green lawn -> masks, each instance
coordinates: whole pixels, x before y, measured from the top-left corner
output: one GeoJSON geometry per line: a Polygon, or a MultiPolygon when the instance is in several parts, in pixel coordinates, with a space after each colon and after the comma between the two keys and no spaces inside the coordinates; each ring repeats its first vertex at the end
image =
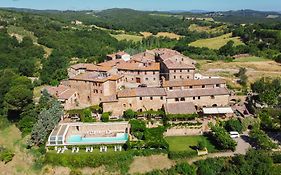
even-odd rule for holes
{"type": "Polygon", "coordinates": [[[170,136],[172,137],[167,137],[165,138],[169,145],[170,152],[171,151],[196,151],[190,147],[192,147],[197,146],[199,141],[204,140],[206,141],[206,146],[208,150],[208,152],[213,152],[216,150],[215,146],[211,144],[207,137],[203,136],[170,136]]]}
{"type": "Polygon", "coordinates": [[[251,56],[253,57],[244,57],[238,58],[232,61],[235,62],[258,62],[267,61],[271,61],[269,59],[261,57],[251,56]]]}
{"type": "Polygon", "coordinates": [[[205,39],[201,39],[196,41],[189,44],[190,46],[199,47],[206,47],[210,49],[218,49],[225,45],[227,42],[231,40],[234,41],[234,45],[236,46],[238,45],[242,45],[243,43],[240,39],[239,37],[232,37],[232,34],[230,33],[223,35],[217,37],[205,39]]]}

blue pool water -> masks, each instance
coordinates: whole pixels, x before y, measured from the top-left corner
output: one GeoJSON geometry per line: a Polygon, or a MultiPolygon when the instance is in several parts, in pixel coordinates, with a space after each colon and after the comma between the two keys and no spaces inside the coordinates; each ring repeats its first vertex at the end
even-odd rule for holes
{"type": "Polygon", "coordinates": [[[67,140],[67,143],[72,144],[99,144],[103,143],[107,144],[116,143],[125,143],[128,139],[128,134],[126,133],[119,133],[115,136],[117,137],[98,137],[88,138],[84,138],[79,135],[74,135],[70,136],[67,140]]]}

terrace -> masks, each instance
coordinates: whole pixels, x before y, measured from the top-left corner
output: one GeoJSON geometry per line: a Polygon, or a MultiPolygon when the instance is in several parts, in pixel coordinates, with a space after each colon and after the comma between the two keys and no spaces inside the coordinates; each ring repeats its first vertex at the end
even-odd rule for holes
{"type": "Polygon", "coordinates": [[[92,145],[98,145],[121,144],[125,144],[128,139],[128,135],[130,128],[130,124],[127,122],[114,122],[110,123],[62,123],[55,127],[51,133],[48,140],[47,146],[68,146],[87,145],[91,146],[92,145]]]}

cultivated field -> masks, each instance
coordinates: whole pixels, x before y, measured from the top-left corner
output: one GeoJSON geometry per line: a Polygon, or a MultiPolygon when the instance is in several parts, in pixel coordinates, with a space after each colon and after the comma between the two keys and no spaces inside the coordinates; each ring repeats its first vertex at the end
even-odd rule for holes
{"type": "Polygon", "coordinates": [[[113,35],[115,34],[110,34],[110,35],[118,40],[118,41],[125,40],[136,42],[142,41],[143,37],[142,36],[134,35],[125,34],[121,34],[113,35]]]}
{"type": "Polygon", "coordinates": [[[191,24],[188,29],[190,31],[202,32],[211,33],[211,34],[214,33],[219,33],[224,32],[224,29],[228,27],[225,25],[219,26],[221,27],[212,28],[209,26],[200,26],[196,24],[191,24]]]}
{"type": "Polygon", "coordinates": [[[178,40],[184,36],[181,36],[174,33],[164,32],[159,32],[159,34],[158,32],[156,36],[159,37],[166,37],[172,39],[177,39],[178,40]]]}
{"type": "Polygon", "coordinates": [[[254,57],[248,57],[244,58],[240,58],[232,62],[215,61],[199,60],[198,61],[200,69],[199,70],[200,73],[205,75],[220,76],[221,76],[227,79],[229,83],[235,84],[237,85],[235,79],[238,79],[233,75],[239,71],[239,68],[244,67],[247,69],[247,73],[249,82],[251,83],[258,79],[262,77],[270,77],[272,78],[277,77],[281,77],[281,64],[264,58],[254,57]]]}
{"type": "Polygon", "coordinates": [[[218,49],[225,45],[227,42],[231,40],[235,42],[234,43],[235,46],[243,44],[239,37],[232,37],[232,34],[230,33],[217,37],[205,39],[201,39],[196,41],[189,44],[190,46],[199,47],[206,47],[210,49],[218,49]]]}

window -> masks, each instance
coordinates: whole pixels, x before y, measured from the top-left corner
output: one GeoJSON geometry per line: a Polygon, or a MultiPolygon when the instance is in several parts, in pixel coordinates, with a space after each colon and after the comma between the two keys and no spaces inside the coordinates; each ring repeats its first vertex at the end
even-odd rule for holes
{"type": "Polygon", "coordinates": [[[150,100],[153,100],[153,97],[150,97],[150,100]]]}
{"type": "Polygon", "coordinates": [[[147,72],[145,70],[145,75],[147,75],[147,72]]]}
{"type": "Polygon", "coordinates": [[[189,68],[187,71],[190,72],[189,68]]]}
{"type": "Polygon", "coordinates": [[[194,88],[192,87],[194,86],[189,86],[190,89],[194,88]]]}
{"type": "Polygon", "coordinates": [[[169,90],[173,90],[173,87],[169,87],[169,90]]]}
{"type": "Polygon", "coordinates": [[[189,79],[189,76],[187,76],[187,79],[189,79]]]}
{"type": "Polygon", "coordinates": [[[209,96],[212,98],[210,99],[215,99],[215,96],[213,95],[209,96]]]}
{"type": "Polygon", "coordinates": [[[145,80],[148,80],[148,78],[145,78],[145,80]]]}
{"type": "Polygon", "coordinates": [[[179,71],[182,72],[182,70],[179,71]]]}
{"type": "Polygon", "coordinates": [[[176,79],[176,76],[174,76],[174,79],[176,79]]]}
{"type": "Polygon", "coordinates": [[[202,85],[202,88],[205,88],[205,85],[202,85]]]}
{"type": "Polygon", "coordinates": [[[195,100],[195,97],[193,97],[193,100],[195,100]]]}
{"type": "Polygon", "coordinates": [[[174,73],[176,73],[176,70],[174,70],[174,73]]]}
{"type": "Polygon", "coordinates": [[[123,107],[126,107],[126,104],[123,104],[123,107]]]}
{"type": "Polygon", "coordinates": [[[198,99],[202,98],[200,97],[199,95],[198,99]]]}
{"type": "Polygon", "coordinates": [[[142,97],[140,97],[140,100],[142,100],[142,97]]]}
{"type": "Polygon", "coordinates": [[[129,104],[130,107],[132,107],[132,104],[129,104]]]}
{"type": "Polygon", "coordinates": [[[185,98],[181,98],[180,101],[185,101],[185,98]]]}
{"type": "Polygon", "coordinates": [[[179,101],[179,98],[175,98],[175,101],[179,101]]]}
{"type": "Polygon", "coordinates": [[[132,82],[134,79],[135,78],[132,78],[132,82]]]}
{"type": "Polygon", "coordinates": [[[182,79],[182,76],[180,76],[180,79],[182,79]]]}
{"type": "Polygon", "coordinates": [[[100,89],[100,93],[103,93],[102,89],[101,91],[100,89]]]}
{"type": "Polygon", "coordinates": [[[161,96],[160,99],[163,100],[163,96],[161,96]]]}
{"type": "Polygon", "coordinates": [[[216,84],[216,87],[220,87],[220,85],[218,84],[216,84]]]}

